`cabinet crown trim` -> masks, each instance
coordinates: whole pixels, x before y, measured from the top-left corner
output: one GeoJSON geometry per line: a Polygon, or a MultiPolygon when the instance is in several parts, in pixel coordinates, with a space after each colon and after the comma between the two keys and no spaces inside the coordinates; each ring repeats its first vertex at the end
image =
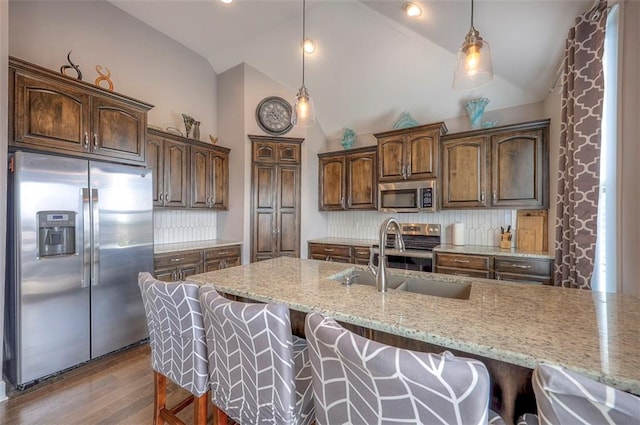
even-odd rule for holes
{"type": "Polygon", "coordinates": [[[441,140],[455,139],[480,135],[492,135],[490,134],[511,130],[515,131],[531,129],[538,129],[548,127],[550,124],[550,119],[545,119],[541,120],[537,120],[519,123],[503,125],[502,126],[480,129],[466,131],[455,133],[450,133],[443,136],[441,140]]]}
{"type": "Polygon", "coordinates": [[[409,134],[420,131],[424,131],[440,129],[440,135],[446,134],[448,130],[445,122],[437,122],[434,123],[423,125],[402,129],[398,129],[381,132],[372,134],[374,137],[378,138],[396,135],[400,135],[409,134]]]}

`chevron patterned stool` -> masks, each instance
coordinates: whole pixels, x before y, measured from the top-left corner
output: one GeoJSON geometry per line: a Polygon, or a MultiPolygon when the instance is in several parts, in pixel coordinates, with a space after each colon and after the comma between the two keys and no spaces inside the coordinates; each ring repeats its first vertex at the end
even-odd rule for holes
{"type": "Polygon", "coordinates": [[[519,418],[518,424],[525,425],[533,424],[548,425],[583,424],[640,424],[640,397],[614,388],[558,366],[541,364],[534,371],[532,380],[537,406],[537,414],[525,414],[519,418]]]}
{"type": "Polygon", "coordinates": [[[240,302],[228,300],[217,293],[213,287],[205,285],[200,288],[200,301],[203,313],[208,351],[212,401],[232,419],[242,425],[273,424],[308,425],[314,421],[314,408],[311,384],[311,373],[306,340],[292,335],[289,311],[285,305],[240,302]]]}
{"type": "Polygon", "coordinates": [[[175,415],[193,402],[194,406],[194,423],[198,425],[206,425],[209,383],[208,378],[208,360],[203,321],[198,295],[199,286],[193,283],[183,282],[163,282],[155,279],[148,273],[139,273],[138,279],[145,310],[148,328],[154,374],[154,424],[159,425],[165,422],[172,424],[185,424],[175,415]],[[191,394],[172,408],[166,407],[166,392],[167,378],[191,394]]]}
{"type": "Polygon", "coordinates": [[[489,374],[484,364],[476,360],[457,357],[446,351],[441,354],[417,352],[390,346],[362,337],[344,328],[334,320],[317,313],[307,314],[305,326],[313,372],[313,386],[317,425],[350,424],[396,424],[400,423],[457,425],[476,424],[504,424],[503,418],[488,409],[490,386],[489,374]]]}

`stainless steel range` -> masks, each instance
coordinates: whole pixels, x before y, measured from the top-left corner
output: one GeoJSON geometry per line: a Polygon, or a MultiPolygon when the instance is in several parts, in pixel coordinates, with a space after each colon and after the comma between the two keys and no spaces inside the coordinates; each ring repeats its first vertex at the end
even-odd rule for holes
{"type": "MultiPolygon", "coordinates": [[[[392,231],[388,234],[385,249],[388,267],[401,269],[432,272],[433,248],[441,244],[441,228],[440,224],[413,223],[400,223],[401,232],[405,245],[405,251],[399,251],[395,249],[395,244],[396,232],[392,231]]],[[[377,254],[374,255],[374,264],[378,264],[377,254]]],[[[377,252],[378,245],[373,245],[374,252],[377,252]]]]}

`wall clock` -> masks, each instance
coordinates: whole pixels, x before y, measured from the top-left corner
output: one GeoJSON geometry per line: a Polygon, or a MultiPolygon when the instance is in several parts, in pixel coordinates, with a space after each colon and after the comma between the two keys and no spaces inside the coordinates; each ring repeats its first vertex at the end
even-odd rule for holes
{"type": "Polygon", "coordinates": [[[291,130],[292,126],[291,121],[292,107],[285,99],[274,96],[263,98],[256,108],[256,120],[262,130],[271,135],[282,135],[291,130]]]}

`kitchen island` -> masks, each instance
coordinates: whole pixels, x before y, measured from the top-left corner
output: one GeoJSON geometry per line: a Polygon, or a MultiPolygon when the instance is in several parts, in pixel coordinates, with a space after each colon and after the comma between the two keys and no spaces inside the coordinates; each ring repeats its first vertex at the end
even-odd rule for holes
{"type": "Polygon", "coordinates": [[[538,285],[527,285],[491,280],[430,273],[389,271],[395,275],[419,276],[446,282],[471,283],[470,299],[463,300],[438,297],[393,290],[381,294],[372,286],[355,284],[350,286],[343,285],[340,278],[349,274],[355,269],[362,273],[367,273],[363,266],[282,257],[267,261],[191,276],[190,280],[203,284],[212,284],[219,291],[230,295],[262,302],[282,303],[299,312],[319,312],[345,323],[438,348],[486,359],[492,376],[501,386],[493,407],[504,415],[507,421],[519,412],[514,406],[523,382],[508,383],[508,379],[522,380],[540,362],[560,365],[589,377],[625,391],[640,395],[640,298],[538,285]]]}

